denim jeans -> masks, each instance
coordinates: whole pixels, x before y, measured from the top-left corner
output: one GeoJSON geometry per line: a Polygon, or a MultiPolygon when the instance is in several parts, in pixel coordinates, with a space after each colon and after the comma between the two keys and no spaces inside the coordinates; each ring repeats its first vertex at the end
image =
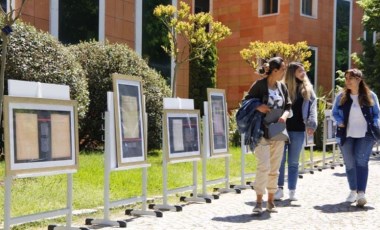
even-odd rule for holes
{"type": "Polygon", "coordinates": [[[340,146],[342,152],[345,165],[347,178],[349,185],[350,190],[361,191],[365,192],[367,184],[368,176],[368,164],[374,143],[374,139],[368,132],[365,137],[361,138],[354,138],[348,137],[342,146],[340,146]]]}
{"type": "Polygon", "coordinates": [[[304,145],[305,139],[305,132],[288,131],[289,139],[290,143],[285,145],[284,150],[283,158],[281,164],[278,185],[279,186],[283,187],[284,185],[285,169],[285,165],[286,159],[288,162],[288,189],[291,190],[295,190],[296,188],[298,176],[299,162],[300,153],[304,145]]]}

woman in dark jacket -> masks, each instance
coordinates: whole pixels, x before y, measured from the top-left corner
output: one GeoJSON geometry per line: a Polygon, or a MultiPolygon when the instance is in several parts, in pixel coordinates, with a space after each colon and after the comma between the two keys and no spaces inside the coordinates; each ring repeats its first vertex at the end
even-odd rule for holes
{"type": "MultiPolygon", "coordinates": [[[[262,103],[255,109],[264,114],[268,114],[273,110],[282,111],[276,122],[286,123],[291,107],[291,102],[289,98],[287,88],[281,81],[284,75],[286,68],[285,64],[282,58],[278,57],[273,57],[268,62],[269,66],[268,68],[267,77],[256,81],[251,87],[248,94],[245,99],[256,98],[262,103]]],[[[264,195],[266,189],[268,192],[268,199],[266,207],[268,211],[274,211],[275,206],[274,201],[274,194],[277,189],[277,182],[279,173],[279,169],[282,158],[285,141],[277,141],[268,139],[264,134],[255,150],[255,155],[258,161],[257,170],[254,188],[257,196],[255,208],[253,210],[254,213],[261,213],[262,211],[263,193],[264,195]]],[[[265,117],[262,121],[265,122],[265,117]]]]}

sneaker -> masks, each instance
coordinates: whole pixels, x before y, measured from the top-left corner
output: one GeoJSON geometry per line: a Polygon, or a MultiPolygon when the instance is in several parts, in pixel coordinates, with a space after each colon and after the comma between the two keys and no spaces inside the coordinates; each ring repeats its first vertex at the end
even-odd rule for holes
{"type": "Polygon", "coordinates": [[[348,194],[350,195],[346,198],[346,202],[352,203],[356,201],[357,199],[357,192],[354,190],[353,190],[348,194]]]}
{"type": "Polygon", "coordinates": [[[292,201],[297,201],[298,200],[295,196],[295,190],[289,190],[289,200],[292,201]]]}
{"type": "Polygon", "coordinates": [[[253,210],[253,213],[259,214],[263,212],[262,207],[262,203],[257,202],[253,210]]]}
{"type": "Polygon", "coordinates": [[[277,212],[276,207],[273,201],[272,202],[268,201],[267,204],[267,208],[265,209],[269,212],[276,212],[276,210],[277,212]]]}
{"type": "Polygon", "coordinates": [[[283,193],[283,189],[282,188],[278,188],[274,195],[274,200],[281,200],[283,198],[284,194],[283,193]]]}
{"type": "Polygon", "coordinates": [[[365,199],[365,194],[363,192],[359,192],[357,196],[357,206],[360,207],[364,207],[364,206],[367,202],[366,197],[365,199]]]}

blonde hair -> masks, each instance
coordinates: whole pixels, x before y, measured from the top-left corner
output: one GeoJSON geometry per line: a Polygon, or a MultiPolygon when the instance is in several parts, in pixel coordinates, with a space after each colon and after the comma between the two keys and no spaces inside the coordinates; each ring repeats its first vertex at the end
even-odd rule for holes
{"type": "MultiPolygon", "coordinates": [[[[296,77],[295,73],[298,68],[303,68],[302,64],[298,62],[290,62],[288,66],[285,77],[285,82],[287,86],[289,94],[291,101],[295,101],[297,96],[297,86],[296,77]]],[[[309,80],[307,76],[305,76],[301,83],[300,92],[303,98],[307,100],[310,100],[313,91],[313,87],[309,80]]]]}

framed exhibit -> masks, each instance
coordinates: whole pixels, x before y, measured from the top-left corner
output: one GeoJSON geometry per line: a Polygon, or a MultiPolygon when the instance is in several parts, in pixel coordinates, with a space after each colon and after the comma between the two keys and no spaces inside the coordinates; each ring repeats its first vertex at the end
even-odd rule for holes
{"type": "Polygon", "coordinates": [[[145,107],[143,99],[142,86],[141,80],[135,77],[128,76],[117,74],[113,74],[114,105],[116,140],[117,167],[123,166],[134,165],[146,162],[146,126],[144,117],[145,113],[145,107]]]}
{"type": "Polygon", "coordinates": [[[324,128],[324,136],[327,144],[328,143],[336,143],[336,128],[337,130],[336,124],[332,116],[332,114],[331,110],[327,110],[325,111],[324,128]]]}
{"type": "Polygon", "coordinates": [[[50,99],[4,96],[4,132],[6,164],[6,171],[11,175],[38,173],[50,171],[57,171],[69,169],[77,169],[78,165],[78,157],[79,149],[78,144],[77,105],[76,101],[50,99]]]}
{"type": "Polygon", "coordinates": [[[223,154],[228,153],[229,140],[228,137],[228,118],[227,114],[226,101],[225,90],[208,88],[207,90],[208,106],[208,118],[210,142],[210,155],[223,154]]]}
{"type": "Polygon", "coordinates": [[[163,134],[164,150],[167,155],[166,156],[168,160],[172,159],[185,158],[200,158],[201,154],[200,129],[200,125],[199,120],[200,114],[199,110],[177,110],[165,109],[163,116],[163,134]]]}

